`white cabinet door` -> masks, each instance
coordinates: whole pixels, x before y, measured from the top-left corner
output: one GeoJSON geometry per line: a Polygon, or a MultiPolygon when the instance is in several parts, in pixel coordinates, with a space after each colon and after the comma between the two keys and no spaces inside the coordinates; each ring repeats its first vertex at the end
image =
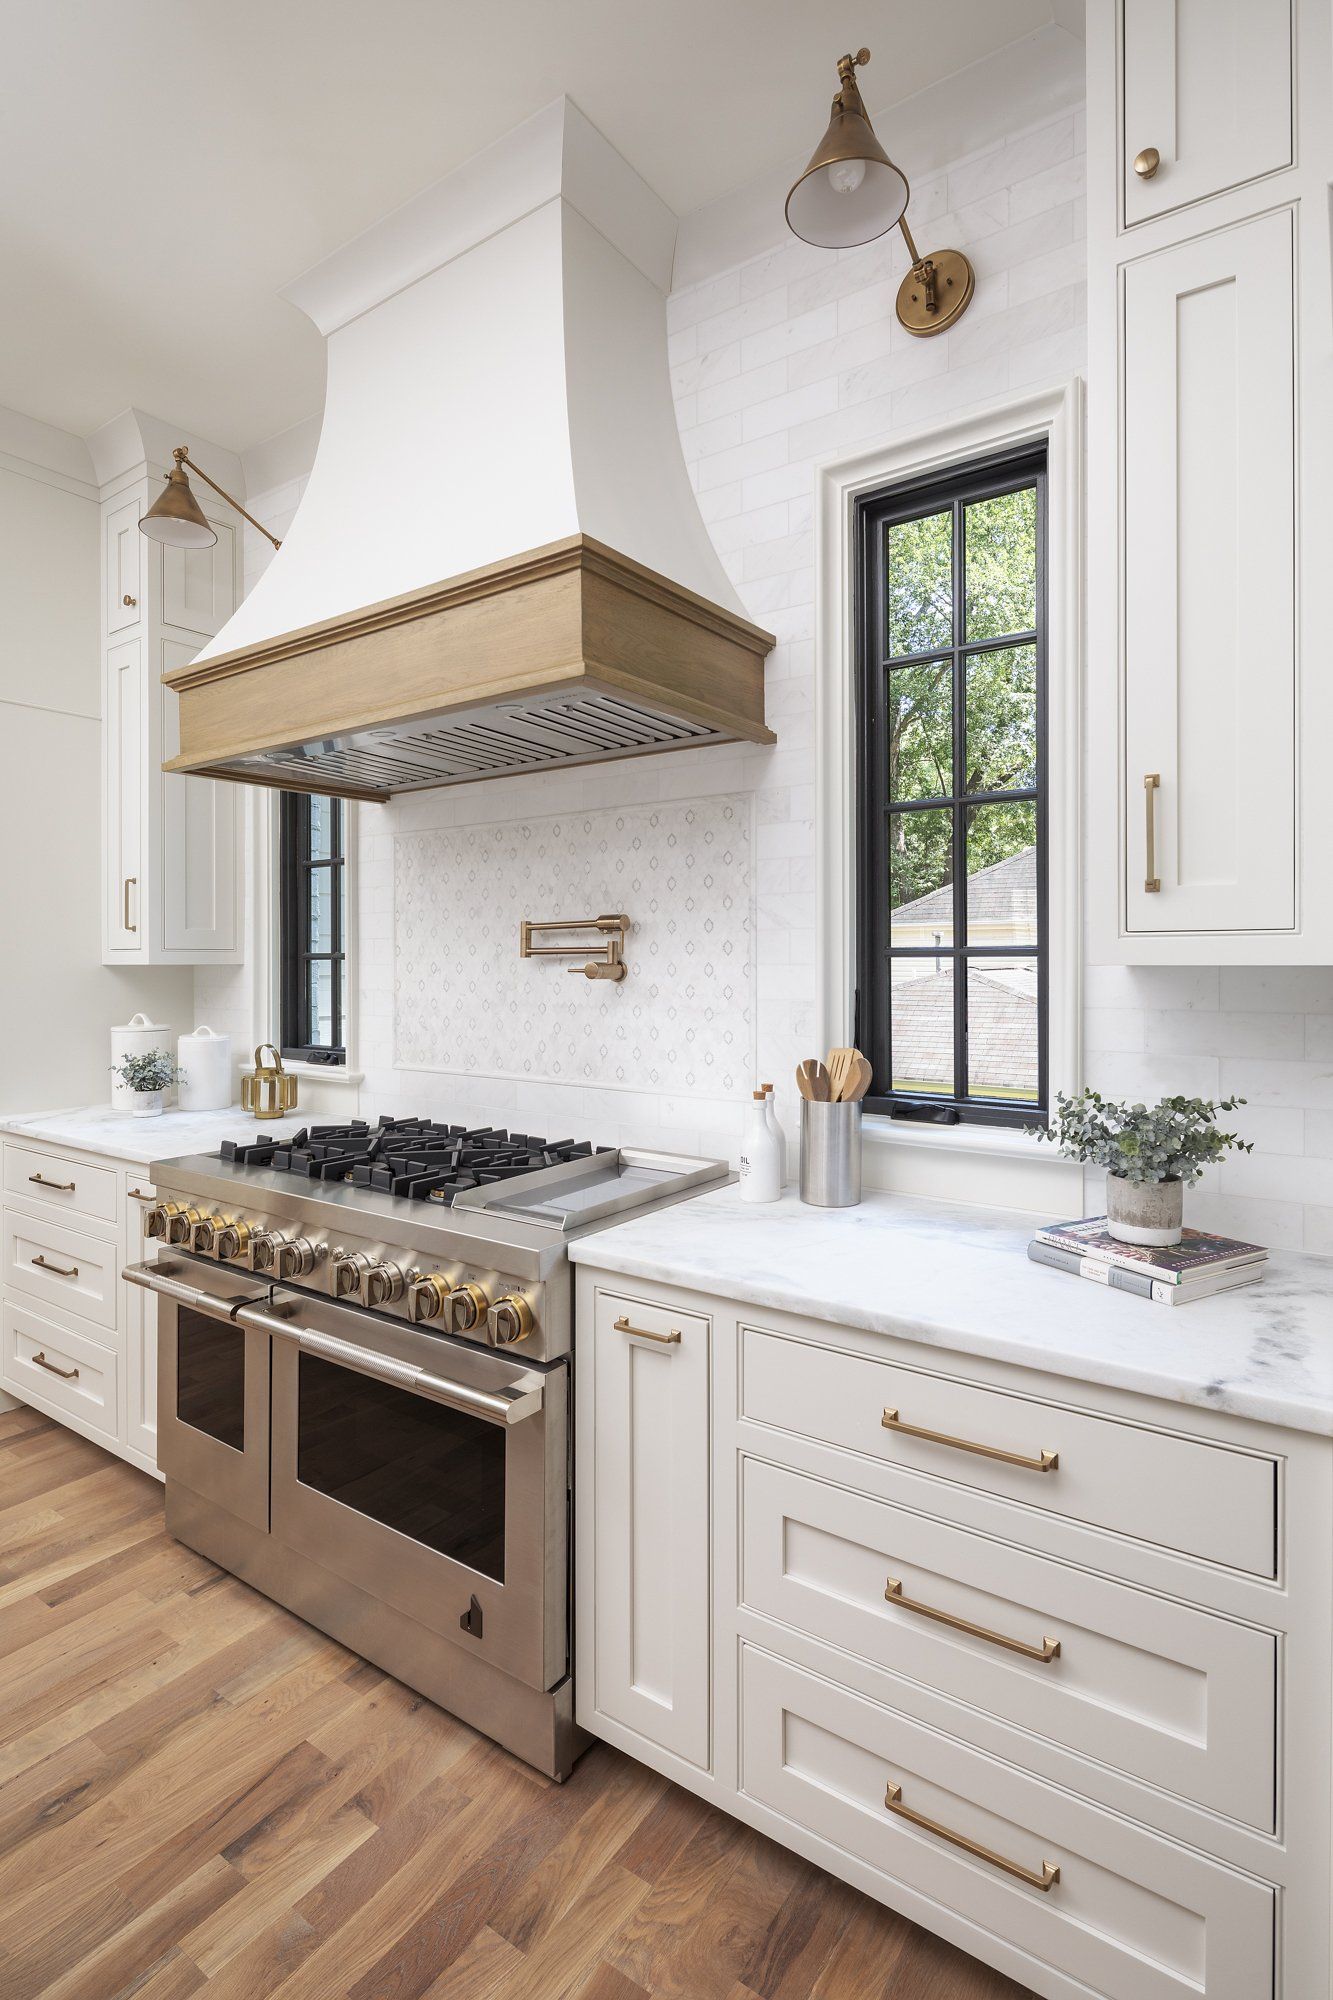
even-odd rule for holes
{"type": "MultiPolygon", "coordinates": [[[[126,1319],[125,1356],[125,1445],[156,1465],[157,1449],[156,1399],[157,1311],[156,1297],[137,1286],[122,1283],[126,1319]]],[[[157,1244],[142,1237],[143,1214],[150,1205],[155,1190],[143,1170],[130,1167],[126,1172],[126,1262],[152,1261],[157,1255],[157,1244]]]]}
{"type": "MultiPolygon", "coordinates": [[[[233,952],[239,948],[240,856],[240,813],[237,786],[213,780],[162,773],[161,859],[164,901],[163,949],[170,954],[233,952]]],[[[155,693],[160,702],[162,761],[170,761],[179,751],[178,696],[159,682],[155,693]]],[[[161,648],[163,672],[189,661],[196,648],[166,639],[161,648]]]]}
{"type": "Polygon", "coordinates": [[[210,517],[210,522],[219,540],[203,550],[159,545],[161,565],[161,615],[162,623],[206,636],[214,636],[235,608],[235,531],[230,523],[210,517]]]}
{"type": "Polygon", "coordinates": [[[105,834],[103,878],[105,947],[108,958],[140,958],[146,954],[143,839],[145,770],[144,693],[142,647],[137,637],[112,647],[107,654],[104,680],[105,834]]]}
{"type": "Polygon", "coordinates": [[[137,526],[144,504],[138,498],[110,512],[105,518],[106,554],[105,566],[106,610],[106,631],[112,634],[137,624],[141,616],[143,539],[137,526]]]}
{"type": "Polygon", "coordinates": [[[1123,533],[1125,926],[1130,933],[1282,932],[1296,921],[1294,269],[1292,213],[1281,210],[1132,263],[1124,273],[1123,533]]]}
{"type": "Polygon", "coordinates": [[[1291,0],[1123,0],[1123,202],[1128,226],[1289,165],[1293,157],[1291,0]],[[1134,161],[1147,149],[1156,149],[1161,162],[1147,179],[1135,171],[1134,161]]]}
{"type": "Polygon", "coordinates": [[[603,1287],[600,1280],[580,1294],[594,1303],[579,1327],[579,1447],[576,1505],[581,1563],[591,1567],[591,1598],[583,1600],[579,1629],[579,1720],[596,1732],[607,1718],[703,1770],[710,1766],[709,1380],[710,1321],[603,1287]]]}

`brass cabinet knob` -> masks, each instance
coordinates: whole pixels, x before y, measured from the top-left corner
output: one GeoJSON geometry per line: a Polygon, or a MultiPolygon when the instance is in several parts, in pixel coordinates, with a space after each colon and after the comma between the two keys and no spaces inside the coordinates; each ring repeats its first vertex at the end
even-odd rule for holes
{"type": "Polygon", "coordinates": [[[1158,148],[1148,147],[1137,153],[1132,163],[1134,172],[1143,180],[1151,180],[1157,173],[1161,163],[1161,158],[1158,148]]]}
{"type": "Polygon", "coordinates": [[[535,1327],[535,1317],[527,1300],[521,1295],[505,1295],[488,1309],[486,1321],[486,1336],[489,1343],[495,1346],[505,1346],[526,1338],[535,1327]]]}
{"type": "Polygon", "coordinates": [[[133,608],[137,606],[137,599],[133,594],[125,593],[122,597],[122,605],[127,608],[133,608]]]}
{"type": "Polygon", "coordinates": [[[488,1296],[480,1286],[473,1283],[464,1283],[454,1288],[448,1295],[449,1319],[450,1330],[456,1333],[467,1333],[479,1327],[485,1319],[490,1303],[488,1296]]]}

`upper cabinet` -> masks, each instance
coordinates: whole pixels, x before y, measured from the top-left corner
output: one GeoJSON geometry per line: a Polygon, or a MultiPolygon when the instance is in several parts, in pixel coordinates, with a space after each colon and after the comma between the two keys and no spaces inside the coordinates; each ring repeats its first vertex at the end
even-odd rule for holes
{"type": "Polygon", "coordinates": [[[103,956],[107,964],[226,964],[243,957],[242,819],[236,786],[163,772],[162,766],[178,749],[176,696],[162,684],[162,674],[189,661],[230,615],[236,602],[239,552],[233,522],[210,517],[219,541],[206,551],[169,548],[144,540],[136,526],[150,498],[146,479],[104,502],[104,588],[103,735],[104,739],[103,956]]]}
{"type": "Polygon", "coordinates": [[[1088,634],[1090,955],[1101,963],[1333,963],[1333,794],[1322,765],[1333,734],[1333,691],[1316,588],[1333,534],[1333,509],[1316,442],[1333,434],[1333,308],[1327,204],[1333,169],[1330,8],[1316,0],[1088,0],[1089,245],[1088,634]]]}
{"type": "Polygon", "coordinates": [[[1121,157],[1124,221],[1130,226],[1290,166],[1293,159],[1292,0],[1123,0],[1123,115],[1121,157]]]}

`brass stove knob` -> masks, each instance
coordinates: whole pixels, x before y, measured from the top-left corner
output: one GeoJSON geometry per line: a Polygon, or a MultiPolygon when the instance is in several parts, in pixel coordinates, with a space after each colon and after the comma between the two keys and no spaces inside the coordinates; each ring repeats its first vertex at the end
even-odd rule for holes
{"type": "Polygon", "coordinates": [[[181,1204],[170,1201],[159,1201],[145,1211],[143,1217],[143,1233],[145,1238],[163,1241],[168,1241],[168,1232],[171,1219],[181,1213],[181,1204]]]}
{"type": "Polygon", "coordinates": [[[368,1254],[339,1252],[333,1256],[330,1273],[330,1288],[335,1298],[359,1297],[364,1276],[373,1268],[373,1261],[368,1254]]]}
{"type": "Polygon", "coordinates": [[[489,1308],[486,1318],[486,1338],[492,1346],[505,1346],[526,1338],[535,1328],[535,1317],[528,1301],[520,1294],[504,1296],[489,1308]]]}
{"type": "Polygon", "coordinates": [[[227,1222],[216,1234],[214,1253],[220,1259],[234,1259],[244,1255],[251,1236],[250,1226],[242,1221],[227,1222]]]}
{"type": "Polygon", "coordinates": [[[200,1211],[194,1208],[172,1204],[167,1226],[167,1239],[172,1245],[192,1247],[192,1232],[201,1219],[200,1211]]]}
{"type": "Polygon", "coordinates": [[[199,1217],[192,1226],[190,1233],[190,1247],[193,1252],[209,1255],[216,1255],[216,1240],[218,1232],[227,1226],[227,1218],[214,1213],[199,1217]]]}
{"type": "Polygon", "coordinates": [[[321,1254],[320,1246],[303,1237],[291,1239],[277,1239],[275,1254],[275,1267],[278,1277],[288,1279],[298,1279],[307,1275],[313,1270],[321,1254]]]}
{"type": "Polygon", "coordinates": [[[463,1283],[448,1293],[448,1320],[450,1330],[455,1333],[467,1333],[475,1330],[484,1323],[490,1302],[486,1293],[480,1286],[473,1283],[463,1283]]]}
{"type": "Polygon", "coordinates": [[[428,1273],[412,1283],[408,1292],[408,1316],[416,1324],[446,1315],[451,1291],[450,1281],[438,1273],[428,1273]]]}
{"type": "Polygon", "coordinates": [[[406,1281],[403,1271],[396,1265],[385,1262],[372,1265],[362,1276],[360,1296],[365,1304],[373,1307],[386,1305],[395,1302],[403,1293],[406,1281]]]}

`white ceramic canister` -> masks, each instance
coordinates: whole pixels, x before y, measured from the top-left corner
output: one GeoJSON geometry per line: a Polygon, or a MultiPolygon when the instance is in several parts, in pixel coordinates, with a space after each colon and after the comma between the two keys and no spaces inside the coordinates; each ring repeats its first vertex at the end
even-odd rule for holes
{"type": "Polygon", "coordinates": [[[233,1101],[231,1046],[231,1036],[214,1032],[208,1025],[199,1025],[192,1033],[180,1035],[177,1042],[177,1061],[183,1076],[178,1088],[178,1105],[181,1110],[193,1112],[226,1109],[233,1101]]]}
{"type": "MultiPolygon", "coordinates": [[[[115,1066],[127,1055],[144,1055],[158,1048],[169,1055],[172,1044],[172,1028],[166,1024],[153,1024],[144,1013],[137,1013],[128,1024],[112,1027],[110,1031],[110,1063],[115,1066]]],[[[132,1111],[134,1094],[119,1077],[112,1076],[111,1103],[117,1110],[132,1111]]]]}

